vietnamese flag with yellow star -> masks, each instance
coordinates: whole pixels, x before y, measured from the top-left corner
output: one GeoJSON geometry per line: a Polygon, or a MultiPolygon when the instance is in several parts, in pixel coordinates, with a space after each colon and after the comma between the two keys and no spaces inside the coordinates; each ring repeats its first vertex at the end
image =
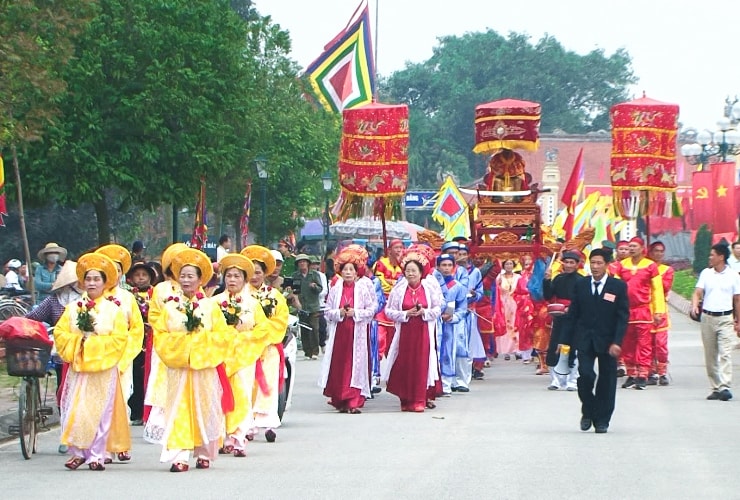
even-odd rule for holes
{"type": "Polygon", "coordinates": [[[735,192],[736,167],[734,162],[713,163],[710,166],[712,176],[713,200],[712,212],[713,216],[712,223],[712,232],[716,234],[719,233],[733,233],[737,231],[737,214],[735,211],[735,202],[734,198],[735,192]]]}

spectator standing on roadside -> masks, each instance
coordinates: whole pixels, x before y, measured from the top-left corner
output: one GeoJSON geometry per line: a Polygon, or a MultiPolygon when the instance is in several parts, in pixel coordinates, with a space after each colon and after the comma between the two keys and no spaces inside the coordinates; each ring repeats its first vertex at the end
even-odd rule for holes
{"type": "Polygon", "coordinates": [[[737,242],[732,243],[731,249],[731,253],[726,263],[736,272],[740,273],[740,241],[735,241],[737,242]]]}
{"type": "Polygon", "coordinates": [[[53,284],[56,280],[58,275],[67,256],[67,250],[53,242],[49,242],[45,246],[37,255],[42,264],[36,270],[34,274],[34,284],[35,290],[38,294],[38,301],[40,302],[49,296],[53,284]]]}
{"type": "Polygon", "coordinates": [[[144,255],[144,251],[146,248],[142,241],[137,240],[133,242],[131,255],[132,263],[142,262],[146,262],[146,259],[144,255]]]}
{"type": "Polygon", "coordinates": [[[220,262],[222,258],[229,254],[231,251],[232,242],[230,237],[224,233],[219,239],[219,244],[217,248],[217,255],[216,262],[220,262]]]}
{"type": "Polygon", "coordinates": [[[701,310],[701,334],[704,347],[706,369],[712,391],[706,399],[727,401],[734,397],[730,391],[733,367],[732,362],[732,353],[736,340],[736,335],[740,330],[740,276],[726,264],[731,251],[725,244],[716,244],[711,247],[709,258],[709,267],[703,270],[698,279],[692,298],[692,312],[696,317],[701,310]]]}

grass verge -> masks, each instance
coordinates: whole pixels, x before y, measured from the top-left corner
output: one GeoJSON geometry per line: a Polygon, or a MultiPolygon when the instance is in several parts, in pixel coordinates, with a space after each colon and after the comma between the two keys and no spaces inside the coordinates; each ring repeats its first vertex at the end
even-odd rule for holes
{"type": "Polygon", "coordinates": [[[685,298],[690,299],[695,288],[697,278],[694,274],[692,268],[674,272],[674,281],[671,290],[685,298]]]}

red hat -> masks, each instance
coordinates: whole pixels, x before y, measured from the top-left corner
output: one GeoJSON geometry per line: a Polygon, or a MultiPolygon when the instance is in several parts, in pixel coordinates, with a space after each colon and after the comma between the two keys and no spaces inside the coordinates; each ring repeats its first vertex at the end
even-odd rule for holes
{"type": "Polygon", "coordinates": [[[621,247],[622,246],[628,246],[629,242],[630,241],[624,240],[620,240],[617,244],[617,248],[621,247]]]}
{"type": "Polygon", "coordinates": [[[645,246],[645,243],[643,239],[639,237],[636,236],[629,240],[630,245],[632,243],[636,243],[643,247],[645,246]]]}
{"type": "Polygon", "coordinates": [[[397,245],[405,246],[402,240],[398,239],[394,239],[392,240],[391,240],[388,246],[388,249],[390,249],[397,245]]]}

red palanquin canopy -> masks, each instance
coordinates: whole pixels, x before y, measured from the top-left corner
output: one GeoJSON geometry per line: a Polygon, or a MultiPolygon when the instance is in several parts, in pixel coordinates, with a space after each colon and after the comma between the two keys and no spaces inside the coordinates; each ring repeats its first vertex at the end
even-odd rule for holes
{"type": "Polygon", "coordinates": [[[665,103],[645,97],[612,106],[610,113],[612,125],[611,180],[614,195],[614,207],[622,217],[631,218],[648,215],[670,215],[678,210],[674,194],[677,186],[676,179],[676,145],[679,109],[678,105],[665,103]]]}
{"type": "Polygon", "coordinates": [[[408,182],[408,154],[409,130],[408,107],[404,105],[391,105],[372,103],[343,111],[343,127],[338,166],[339,172],[339,181],[342,192],[333,212],[344,219],[359,215],[362,197],[373,197],[383,199],[383,211],[392,208],[390,212],[395,215],[400,214],[400,204],[405,194],[408,182]]]}
{"type": "Polygon", "coordinates": [[[505,99],[481,104],[476,106],[474,123],[475,129],[475,145],[473,149],[474,153],[493,153],[501,149],[521,149],[529,151],[536,151],[539,144],[539,130],[541,114],[541,107],[539,103],[513,99],[505,99]]]}

